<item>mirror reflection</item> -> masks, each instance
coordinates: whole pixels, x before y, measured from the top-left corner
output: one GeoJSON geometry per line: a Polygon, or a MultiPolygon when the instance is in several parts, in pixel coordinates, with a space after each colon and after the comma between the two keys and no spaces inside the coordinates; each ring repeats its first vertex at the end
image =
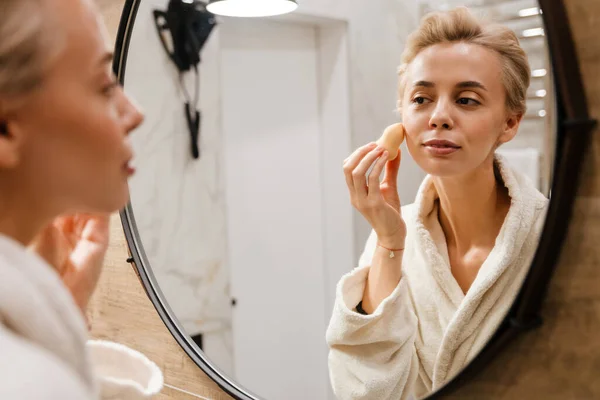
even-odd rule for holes
{"type": "Polygon", "coordinates": [[[485,346],[514,302],[535,253],[548,204],[555,142],[553,88],[542,21],[537,2],[529,0],[418,1],[408,0],[330,1],[305,0],[292,14],[266,18],[216,17],[206,12],[202,3],[183,3],[179,0],[149,0],[140,3],[128,53],[124,87],[144,108],[147,122],[132,137],[138,170],[130,185],[132,210],[147,260],[170,309],[207,359],[229,378],[262,399],[406,399],[427,397],[459,373],[485,346]],[[181,47],[178,15],[187,11],[197,47],[181,47]]]}

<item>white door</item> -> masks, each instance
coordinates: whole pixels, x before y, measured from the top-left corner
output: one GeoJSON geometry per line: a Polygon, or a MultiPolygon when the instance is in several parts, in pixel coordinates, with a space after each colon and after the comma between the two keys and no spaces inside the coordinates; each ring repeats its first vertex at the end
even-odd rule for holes
{"type": "Polygon", "coordinates": [[[229,267],[231,272],[231,294],[238,301],[233,311],[234,380],[266,400],[319,400],[327,398],[330,391],[327,371],[326,322],[331,310],[326,309],[323,218],[318,71],[317,29],[313,26],[254,19],[227,19],[219,26],[222,52],[221,65],[223,151],[225,167],[225,188],[229,267]]]}

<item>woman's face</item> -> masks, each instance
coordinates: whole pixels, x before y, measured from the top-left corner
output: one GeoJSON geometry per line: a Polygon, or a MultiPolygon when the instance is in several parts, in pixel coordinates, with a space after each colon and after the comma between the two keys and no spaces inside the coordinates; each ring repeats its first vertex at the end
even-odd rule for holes
{"type": "Polygon", "coordinates": [[[133,170],[127,165],[133,156],[131,147],[127,140],[128,134],[142,122],[143,117],[117,84],[111,70],[112,55],[103,23],[90,0],[60,0],[52,3],[48,11],[56,14],[57,20],[55,28],[65,35],[61,52],[45,76],[43,83],[36,91],[26,96],[22,105],[8,117],[8,137],[0,137],[4,147],[14,150],[15,158],[3,157],[2,173],[18,180],[20,187],[26,184],[30,195],[39,199],[39,207],[49,207],[54,212],[112,212],[124,206],[129,198],[127,181],[133,170]]]}
{"type": "Polygon", "coordinates": [[[521,116],[511,115],[506,108],[506,95],[502,80],[500,57],[492,51],[478,45],[463,43],[435,44],[421,51],[407,68],[402,99],[402,117],[407,133],[406,139],[409,152],[424,171],[435,176],[455,176],[467,174],[493,158],[493,153],[497,145],[511,140],[517,132],[521,116]]]}

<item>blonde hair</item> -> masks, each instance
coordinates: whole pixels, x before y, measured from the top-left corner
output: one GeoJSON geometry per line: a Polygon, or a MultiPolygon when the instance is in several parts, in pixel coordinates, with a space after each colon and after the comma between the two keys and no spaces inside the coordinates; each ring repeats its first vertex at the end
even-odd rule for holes
{"type": "Polygon", "coordinates": [[[501,62],[503,84],[506,92],[506,105],[507,109],[517,114],[523,115],[526,110],[526,93],[530,83],[531,72],[526,53],[520,45],[517,37],[513,31],[503,25],[480,21],[465,7],[459,7],[449,11],[430,13],[423,18],[418,29],[408,37],[407,45],[402,54],[401,64],[398,70],[400,81],[400,99],[398,104],[400,108],[405,85],[405,74],[408,66],[423,49],[436,44],[460,42],[476,44],[494,51],[500,56],[501,62]]]}
{"type": "Polygon", "coordinates": [[[58,52],[60,48],[58,41],[61,36],[57,25],[52,23],[54,13],[50,12],[45,0],[0,0],[0,98],[13,98],[26,94],[34,89],[42,83],[44,74],[52,59],[58,52]]]}

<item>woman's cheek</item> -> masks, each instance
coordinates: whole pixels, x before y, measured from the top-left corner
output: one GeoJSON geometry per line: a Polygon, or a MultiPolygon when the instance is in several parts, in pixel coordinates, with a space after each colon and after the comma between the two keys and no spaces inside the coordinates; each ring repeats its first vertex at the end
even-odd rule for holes
{"type": "Polygon", "coordinates": [[[404,125],[406,132],[406,141],[410,140],[412,142],[417,142],[420,134],[425,128],[423,124],[422,118],[417,118],[413,115],[408,114],[406,119],[403,120],[404,125]]]}
{"type": "MultiPolygon", "coordinates": [[[[422,156],[422,155],[420,151],[420,147],[418,143],[418,138],[414,136],[414,132],[413,134],[408,134],[405,138],[405,142],[409,153],[412,158],[416,161],[420,160],[422,156]]],[[[409,132],[409,128],[405,127],[405,128],[407,130],[407,134],[409,132]]]]}

